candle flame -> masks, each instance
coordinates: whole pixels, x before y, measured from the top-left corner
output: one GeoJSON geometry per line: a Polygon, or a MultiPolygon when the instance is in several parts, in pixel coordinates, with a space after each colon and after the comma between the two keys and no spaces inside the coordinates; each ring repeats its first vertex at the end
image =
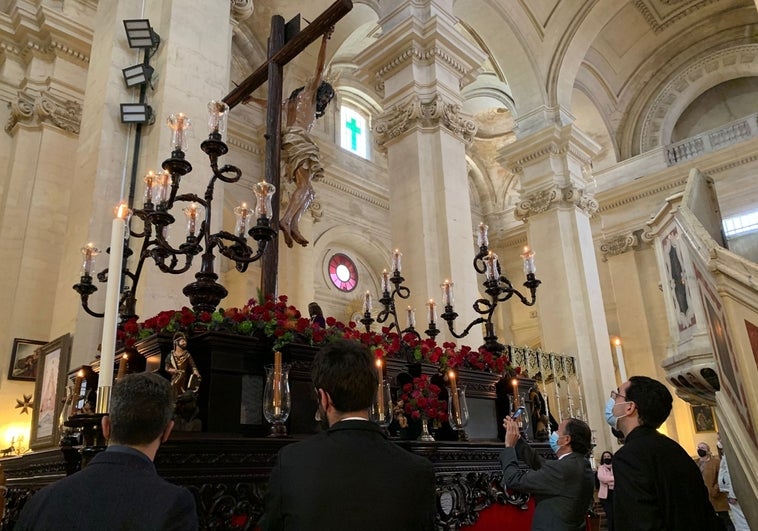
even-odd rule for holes
{"type": "Polygon", "coordinates": [[[613,342],[615,346],[620,346],[621,342],[620,338],[616,337],[613,342]]]}
{"type": "Polygon", "coordinates": [[[382,368],[383,363],[381,359],[377,358],[375,363],[377,368],[382,368]]]}
{"type": "Polygon", "coordinates": [[[82,377],[84,376],[84,371],[80,369],[77,374],[77,376],[82,377]]]}
{"type": "Polygon", "coordinates": [[[120,202],[116,209],[116,217],[120,219],[125,219],[128,215],[129,210],[127,206],[124,202],[120,202]]]}

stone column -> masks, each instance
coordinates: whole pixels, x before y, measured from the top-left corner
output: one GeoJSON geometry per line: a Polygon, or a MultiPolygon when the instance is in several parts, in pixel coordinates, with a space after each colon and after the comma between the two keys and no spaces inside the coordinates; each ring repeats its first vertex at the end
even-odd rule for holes
{"type": "Polygon", "coordinates": [[[537,276],[542,282],[537,294],[537,304],[544,349],[575,356],[591,427],[595,430],[601,447],[610,447],[610,433],[603,416],[603,407],[611,390],[617,387],[615,379],[595,253],[589,219],[597,209],[597,202],[587,190],[585,173],[598,146],[574,126],[551,125],[502,149],[500,161],[520,177],[522,199],[516,210],[516,215],[527,223],[528,244],[536,251],[537,276]]]}
{"type": "MultiPolygon", "coordinates": [[[[476,129],[475,123],[461,112],[460,87],[469,82],[485,57],[453,27],[457,21],[452,15],[452,1],[396,1],[382,2],[380,23],[384,33],[378,41],[356,57],[356,63],[368,83],[375,83],[384,95],[384,112],[374,120],[373,133],[378,148],[387,152],[390,196],[391,246],[402,251],[402,275],[411,291],[411,300],[399,302],[398,313],[409,305],[416,308],[418,330],[426,330],[424,305],[430,297],[441,304],[441,283],[447,278],[454,282],[455,309],[460,315],[456,326],[460,330],[476,316],[471,307],[478,294],[478,280],[471,264],[476,251],[471,215],[466,164],[466,147],[473,139],[476,129]]],[[[458,341],[476,347],[481,344],[481,331],[475,327],[469,337],[458,341]]],[[[440,320],[437,327],[447,330],[446,324],[440,320]]],[[[405,327],[405,315],[398,320],[405,327]]],[[[387,269],[391,269],[388,254],[387,269]]]]}
{"type": "MultiPolygon", "coordinates": [[[[639,255],[645,246],[655,260],[652,248],[643,241],[641,231],[633,231],[605,238],[601,243],[600,249],[603,254],[603,260],[607,261],[613,287],[613,299],[618,307],[618,333],[622,341],[622,350],[627,376],[640,375],[656,375],[663,376],[663,372],[655,362],[653,341],[650,335],[651,326],[649,321],[650,305],[645,302],[644,295],[647,290],[645,279],[651,278],[640,273],[646,270],[639,255]]],[[[653,269],[653,278],[657,271],[653,269]]],[[[665,314],[660,317],[665,319],[665,314]]]]}

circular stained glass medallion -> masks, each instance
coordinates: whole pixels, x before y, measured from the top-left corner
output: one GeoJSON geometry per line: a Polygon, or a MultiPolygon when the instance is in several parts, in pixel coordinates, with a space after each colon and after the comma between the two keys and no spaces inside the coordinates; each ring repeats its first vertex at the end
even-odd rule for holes
{"type": "Polygon", "coordinates": [[[349,292],[356,288],[358,278],[357,269],[353,261],[348,256],[338,253],[333,255],[329,261],[328,267],[329,271],[329,277],[336,288],[345,292],[349,292]]]}

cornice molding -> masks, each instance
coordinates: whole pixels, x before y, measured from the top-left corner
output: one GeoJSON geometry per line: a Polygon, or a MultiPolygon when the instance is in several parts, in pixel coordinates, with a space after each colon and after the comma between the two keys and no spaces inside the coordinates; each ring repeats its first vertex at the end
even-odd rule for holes
{"type": "Polygon", "coordinates": [[[49,89],[38,93],[29,90],[19,91],[16,100],[11,103],[11,111],[4,131],[13,136],[14,127],[20,122],[35,124],[48,123],[73,134],[79,134],[82,112],[82,106],[79,102],[65,99],[53,94],[49,89]]]}
{"type": "Polygon", "coordinates": [[[470,116],[461,112],[461,105],[457,103],[447,102],[438,94],[430,101],[423,102],[417,95],[413,95],[405,101],[393,106],[375,118],[373,130],[375,141],[380,150],[386,151],[386,144],[395,138],[403,135],[415,126],[426,127],[443,127],[451,133],[467,146],[473,142],[477,129],[477,124],[470,116]]]}

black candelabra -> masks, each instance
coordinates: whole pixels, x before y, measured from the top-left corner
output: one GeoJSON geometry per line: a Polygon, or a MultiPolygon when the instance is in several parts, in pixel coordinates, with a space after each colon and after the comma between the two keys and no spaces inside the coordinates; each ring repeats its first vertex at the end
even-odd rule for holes
{"type": "MultiPolygon", "coordinates": [[[[375,322],[382,324],[390,321],[387,327],[389,331],[395,330],[401,338],[401,341],[404,345],[403,337],[409,333],[420,340],[422,335],[416,330],[415,311],[409,306],[407,311],[408,326],[402,329],[399,323],[396,302],[396,298],[407,300],[410,296],[410,289],[402,285],[405,279],[401,275],[401,254],[397,249],[393,255],[392,263],[393,271],[392,275],[385,269],[382,274],[382,294],[379,300],[382,307],[375,319],[371,316],[372,304],[371,293],[367,291],[364,298],[363,311],[363,316],[360,321],[368,332],[371,326],[375,322]]],[[[435,309],[434,302],[430,300],[429,305],[430,310],[429,314],[430,318],[428,329],[424,331],[425,335],[433,339],[439,334],[435,321],[435,309]]]]}
{"type": "MultiPolygon", "coordinates": [[[[234,233],[222,230],[211,232],[212,207],[216,182],[235,183],[241,179],[241,170],[233,165],[218,166],[219,157],[227,153],[228,147],[222,140],[229,108],[224,102],[211,101],[209,105],[209,137],[201,143],[201,150],[209,157],[212,174],[203,197],[193,193],[179,193],[181,178],[192,171],[192,165],[185,159],[186,133],[191,121],[182,113],[169,115],[168,124],[172,131],[171,156],[162,163],[163,172],[149,172],[145,178],[145,196],[143,208],[132,210],[132,216],[141,219],[142,231],[134,230],[129,222],[128,236],[142,241],[134,272],[126,265],[133,251],[125,244],[120,274],[129,279],[132,284],[123,288],[120,295],[119,314],[121,322],[135,317],[136,291],[145,261],[150,258],[163,273],[181,274],[189,270],[195,256],[202,253],[200,270],[195,274],[195,281],[184,287],[183,292],[189,299],[194,311],[214,311],[219,303],[228,293],[225,287],[217,282],[218,276],[214,271],[215,251],[233,261],[238,271],[245,272],[249,264],[261,258],[268,244],[276,235],[276,231],[270,226],[271,200],[276,188],[263,180],[254,186],[256,206],[249,209],[245,203],[235,209],[237,221],[234,233]],[[187,219],[185,241],[176,248],[167,241],[167,230],[176,220],[169,211],[178,203],[188,204],[182,210],[187,219]],[[253,215],[257,216],[255,225],[247,229],[253,215]],[[253,248],[246,237],[250,236],[256,242],[253,248]]],[[[103,317],[103,313],[93,311],[88,304],[89,296],[98,289],[93,283],[94,256],[99,252],[91,243],[81,249],[85,257],[80,282],[72,287],[79,293],[84,311],[96,317],[103,317]]],[[[107,282],[109,271],[106,269],[97,274],[99,282],[107,282]]]]}
{"type": "Polygon", "coordinates": [[[478,241],[479,249],[473,261],[474,270],[486,277],[483,283],[485,292],[490,298],[478,298],[473,305],[474,310],[483,317],[475,318],[462,332],[457,333],[454,328],[454,322],[458,315],[453,308],[453,283],[447,280],[442,284],[444,313],[440,316],[448,323],[449,332],[456,338],[461,338],[467,336],[473,327],[480,324],[485,324],[484,348],[495,354],[500,354],[505,350],[505,346],[499,342],[497,335],[494,333],[493,314],[499,303],[507,301],[516,295],[525,306],[533,306],[536,300],[536,291],[541,282],[535,276],[534,252],[525,246],[524,252],[521,256],[524,261],[524,269],[526,280],[523,285],[529,290],[530,299],[523,295],[502,272],[497,255],[488,249],[487,226],[481,223],[479,227],[478,241]]]}

